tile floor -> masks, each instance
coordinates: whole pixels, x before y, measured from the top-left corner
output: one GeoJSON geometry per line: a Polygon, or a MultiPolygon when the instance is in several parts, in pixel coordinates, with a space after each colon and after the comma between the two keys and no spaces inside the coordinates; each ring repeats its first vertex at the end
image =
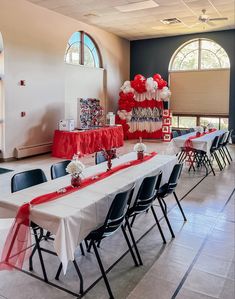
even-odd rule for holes
{"type": "MultiPolygon", "coordinates": [[[[122,256],[121,260],[109,271],[108,276],[115,298],[120,299],[171,299],[175,298],[182,299],[235,299],[234,253],[235,243],[234,227],[235,221],[234,217],[235,207],[234,203],[235,173],[235,161],[220,173],[215,164],[216,174],[215,178],[212,174],[206,177],[203,169],[196,173],[188,173],[186,167],[183,172],[177,190],[178,197],[183,198],[182,205],[189,221],[184,223],[172,197],[168,197],[169,217],[176,235],[175,240],[171,238],[164,219],[160,220],[167,239],[167,244],[163,245],[151,213],[139,216],[134,225],[134,232],[136,239],[139,239],[138,246],[145,265],[139,267],[135,267],[122,236],[118,233],[102,242],[100,252],[106,270],[122,256]],[[198,185],[188,194],[189,190],[198,183],[198,185]]],[[[55,299],[68,299],[76,297],[21,272],[17,271],[9,272],[3,270],[0,274],[0,298],[15,299],[55,299]]],[[[93,252],[87,253],[85,257],[77,250],[76,258],[84,277],[86,288],[98,281],[84,297],[86,299],[95,298],[99,299],[108,298],[107,292],[99,271],[93,252]]],[[[10,193],[10,178],[14,173],[27,169],[39,167],[43,169],[49,179],[49,166],[60,159],[51,158],[49,154],[17,161],[0,163],[0,167],[11,168],[14,172],[0,174],[0,191],[1,197],[6,196],[10,193]]],[[[71,263],[67,276],[62,276],[59,285],[68,288],[74,292],[78,292],[78,279],[71,263]]],[[[44,257],[50,281],[56,283],[54,278],[59,262],[56,257],[45,254],[44,257]]],[[[164,154],[168,153],[167,144],[154,141],[146,141],[149,151],[154,150],[164,154]]],[[[9,221],[0,220],[0,247],[2,245],[9,221]]],[[[122,154],[131,150],[134,142],[129,141],[118,152],[122,154]]],[[[94,156],[83,157],[83,162],[88,166],[94,163],[94,156]]],[[[36,257],[34,271],[40,275],[40,267],[36,257]]],[[[235,146],[229,146],[234,158],[235,146]]],[[[44,242],[47,247],[52,248],[51,242],[44,242]]],[[[158,207],[155,207],[159,217],[162,217],[158,207]]]]}

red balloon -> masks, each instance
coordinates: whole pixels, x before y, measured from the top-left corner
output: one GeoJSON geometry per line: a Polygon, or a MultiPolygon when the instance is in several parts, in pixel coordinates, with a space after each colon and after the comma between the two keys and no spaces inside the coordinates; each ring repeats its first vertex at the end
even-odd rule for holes
{"type": "Polygon", "coordinates": [[[153,77],[154,80],[156,81],[163,78],[161,76],[160,74],[154,74],[153,77]]]}
{"type": "Polygon", "coordinates": [[[158,80],[158,88],[161,89],[165,86],[166,86],[166,81],[162,79],[158,80]]]}
{"type": "Polygon", "coordinates": [[[146,78],[142,75],[140,74],[136,74],[138,75],[135,75],[134,80],[138,81],[139,80],[143,80],[146,78]]]}

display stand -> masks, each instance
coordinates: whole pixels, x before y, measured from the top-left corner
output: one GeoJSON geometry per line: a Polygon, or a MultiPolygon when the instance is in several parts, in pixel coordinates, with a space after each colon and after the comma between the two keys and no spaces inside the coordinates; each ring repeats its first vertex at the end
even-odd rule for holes
{"type": "Polygon", "coordinates": [[[164,142],[168,142],[171,141],[172,131],[171,127],[172,125],[172,114],[169,109],[164,109],[163,112],[163,117],[162,134],[162,139],[164,142]]]}

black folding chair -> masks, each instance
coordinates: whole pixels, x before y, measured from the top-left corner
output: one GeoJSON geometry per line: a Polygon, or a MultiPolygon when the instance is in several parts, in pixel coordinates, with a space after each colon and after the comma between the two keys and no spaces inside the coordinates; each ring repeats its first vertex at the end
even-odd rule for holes
{"type": "MultiPolygon", "coordinates": [[[[88,247],[93,247],[100,269],[109,294],[110,298],[114,298],[111,288],[109,283],[98,251],[97,244],[103,239],[112,235],[120,229],[121,229],[133,259],[135,265],[138,266],[138,263],[129,240],[123,224],[127,210],[128,206],[127,205],[130,201],[132,197],[134,189],[134,185],[131,188],[124,192],[118,193],[115,197],[112,203],[105,220],[103,225],[97,229],[91,232],[85,239],[90,243],[88,247]]],[[[58,279],[62,269],[62,264],[61,264],[56,275],[56,279],[58,279]]]]}
{"type": "Polygon", "coordinates": [[[126,225],[130,234],[139,262],[142,266],[143,263],[138,250],[134,237],[131,227],[132,227],[137,215],[138,215],[151,209],[152,213],[154,217],[160,233],[164,244],[165,242],[166,244],[166,240],[162,230],[158,219],[152,204],[155,198],[156,194],[156,186],[161,183],[160,182],[162,173],[161,172],[158,174],[153,176],[145,177],[140,187],[136,198],[132,206],[128,205],[130,206],[126,215],[126,225]],[[129,222],[129,218],[132,218],[131,225],[129,222]]]}
{"type": "Polygon", "coordinates": [[[223,147],[226,151],[231,162],[233,160],[229,151],[227,147],[227,146],[229,143],[230,142],[233,130],[232,128],[229,132],[229,135],[228,133],[227,138],[223,144],[223,147]]]}
{"type": "Polygon", "coordinates": [[[175,138],[179,136],[177,131],[172,131],[172,138],[175,138]]]}
{"type": "Polygon", "coordinates": [[[50,169],[51,177],[52,181],[53,180],[60,177],[64,176],[68,174],[66,171],[66,168],[71,161],[72,160],[67,160],[59,162],[58,162],[52,165],[50,169]]]}
{"type": "Polygon", "coordinates": [[[18,173],[13,176],[11,180],[11,192],[13,193],[39,184],[43,183],[47,181],[47,179],[43,170],[39,169],[31,169],[33,170],[29,170],[22,172],[18,173]]]}
{"type": "Polygon", "coordinates": [[[96,165],[101,163],[107,161],[107,160],[106,156],[105,156],[103,151],[98,151],[100,152],[96,152],[95,155],[95,163],[96,165]]]}
{"type": "Polygon", "coordinates": [[[220,171],[224,168],[223,167],[221,163],[218,154],[217,156],[217,152],[219,144],[219,138],[220,138],[219,136],[215,136],[214,140],[213,141],[210,149],[210,153],[212,157],[213,158],[215,159],[219,167],[220,171]]]}
{"type": "Polygon", "coordinates": [[[163,185],[157,190],[156,197],[157,198],[163,214],[165,218],[170,231],[173,239],[175,237],[174,233],[167,215],[167,205],[165,201],[165,198],[169,195],[173,193],[174,197],[183,217],[184,221],[188,221],[183,211],[182,207],[178,198],[175,192],[182,170],[183,166],[183,164],[175,164],[175,165],[172,171],[169,179],[168,182],[163,185]]]}

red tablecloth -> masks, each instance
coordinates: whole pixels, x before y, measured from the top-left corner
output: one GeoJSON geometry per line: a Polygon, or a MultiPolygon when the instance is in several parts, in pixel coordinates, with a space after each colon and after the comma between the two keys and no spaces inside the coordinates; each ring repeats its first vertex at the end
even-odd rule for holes
{"type": "Polygon", "coordinates": [[[108,150],[109,149],[118,147],[123,146],[123,140],[124,138],[122,126],[117,126],[113,127],[106,127],[92,130],[82,131],[76,131],[72,132],[55,130],[54,135],[52,152],[52,156],[67,159],[72,159],[73,155],[79,152],[82,154],[90,154],[104,149],[108,150]]]}

